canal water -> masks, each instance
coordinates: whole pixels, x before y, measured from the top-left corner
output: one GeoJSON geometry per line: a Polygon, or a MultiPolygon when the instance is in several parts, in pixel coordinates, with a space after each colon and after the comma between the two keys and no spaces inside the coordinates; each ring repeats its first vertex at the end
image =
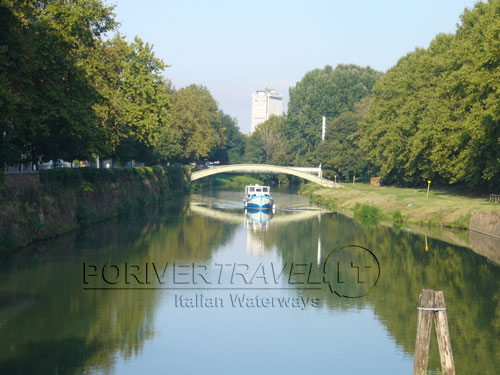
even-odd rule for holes
{"type": "MultiPolygon", "coordinates": [[[[275,193],[276,209],[274,213],[244,212],[240,192],[215,192],[190,196],[175,207],[151,209],[98,224],[22,250],[0,259],[0,374],[351,374],[412,374],[418,295],[425,288],[444,291],[457,374],[497,374],[500,367],[500,266],[469,249],[419,235],[403,228],[394,229],[375,223],[360,223],[338,214],[322,211],[310,204],[307,198],[295,194],[275,193]]],[[[428,373],[439,374],[439,356],[434,331],[428,373]]]]}

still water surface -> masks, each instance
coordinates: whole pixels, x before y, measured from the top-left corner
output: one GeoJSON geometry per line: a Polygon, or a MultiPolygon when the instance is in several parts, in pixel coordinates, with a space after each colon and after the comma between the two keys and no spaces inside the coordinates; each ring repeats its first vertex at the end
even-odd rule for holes
{"type": "MultiPolygon", "coordinates": [[[[310,205],[307,198],[293,194],[274,194],[278,208],[272,216],[243,212],[240,192],[216,192],[190,197],[176,208],[151,210],[96,225],[37,245],[0,259],[0,374],[217,374],[412,374],[418,296],[422,288],[443,290],[446,298],[453,350],[458,374],[497,374],[500,367],[500,266],[469,250],[429,238],[426,252],[424,237],[402,230],[397,231],[383,226],[356,223],[341,215],[319,211],[310,205]],[[364,254],[354,251],[327,257],[332,251],[347,245],[358,245],[372,252],[364,254]]],[[[440,368],[435,337],[431,343],[431,374],[440,368]]]]}

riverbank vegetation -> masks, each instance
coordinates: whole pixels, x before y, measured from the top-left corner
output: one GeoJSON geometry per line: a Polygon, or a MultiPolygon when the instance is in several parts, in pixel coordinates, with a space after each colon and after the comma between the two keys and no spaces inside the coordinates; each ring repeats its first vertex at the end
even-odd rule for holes
{"type": "Polygon", "coordinates": [[[107,6],[100,0],[38,0],[27,3],[15,0],[6,0],[0,7],[0,134],[0,165],[53,160],[110,158],[119,163],[135,160],[146,165],[197,162],[211,160],[223,163],[260,163],[322,167],[325,177],[342,182],[361,177],[380,177],[383,184],[418,187],[430,180],[442,186],[460,185],[497,191],[500,181],[500,20],[500,0],[480,2],[462,14],[455,34],[437,35],[428,48],[419,48],[403,57],[385,73],[351,64],[343,64],[311,70],[291,89],[287,114],[282,117],[271,117],[247,137],[240,132],[235,119],[224,113],[206,87],[193,84],[177,90],[164,75],[168,70],[168,65],[155,56],[152,46],[137,37],[130,43],[120,34],[112,6],[107,6]],[[323,115],[326,119],[326,135],[322,141],[321,124],[323,115]]]}
{"type": "Polygon", "coordinates": [[[469,228],[470,217],[475,213],[498,213],[498,205],[490,202],[483,198],[466,197],[451,189],[445,190],[431,191],[428,198],[426,195],[426,189],[393,187],[376,187],[365,184],[345,184],[343,188],[334,189],[324,188],[311,184],[303,185],[301,192],[309,197],[317,204],[352,217],[376,219],[397,224],[411,224],[447,227],[465,229],[469,228]]]}

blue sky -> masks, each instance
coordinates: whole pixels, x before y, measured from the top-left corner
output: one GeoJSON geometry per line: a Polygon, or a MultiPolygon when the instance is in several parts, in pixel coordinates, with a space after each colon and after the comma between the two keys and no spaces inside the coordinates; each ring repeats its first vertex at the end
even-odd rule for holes
{"type": "Polygon", "coordinates": [[[154,45],[155,55],[171,66],[165,70],[165,76],[178,88],[194,83],[207,86],[224,111],[237,119],[241,130],[246,133],[250,130],[251,92],[271,85],[288,100],[288,89],[312,69],[343,63],[352,63],[385,71],[394,65],[399,58],[419,47],[427,47],[437,33],[454,33],[460,15],[466,7],[472,8],[476,0],[421,0],[417,1],[397,0],[342,0],[276,1],[168,0],[112,0],[105,3],[116,5],[115,12],[121,25],[120,31],[131,42],[135,35],[154,45]]]}

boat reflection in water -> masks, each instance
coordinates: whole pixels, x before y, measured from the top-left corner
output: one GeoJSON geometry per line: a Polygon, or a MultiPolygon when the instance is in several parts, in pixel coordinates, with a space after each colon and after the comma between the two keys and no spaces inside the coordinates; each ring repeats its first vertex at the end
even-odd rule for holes
{"type": "Polygon", "coordinates": [[[273,208],[273,210],[265,209],[266,210],[258,209],[254,209],[250,208],[245,210],[245,219],[244,224],[246,228],[253,229],[255,231],[263,229],[268,229],[270,220],[271,220],[275,211],[273,208]]]}
{"type": "Polygon", "coordinates": [[[262,237],[269,228],[270,222],[273,216],[274,210],[246,209],[245,214],[244,225],[247,230],[247,244],[246,242],[247,253],[257,256],[262,255],[267,251],[272,249],[266,249],[264,238],[262,237]]]}

